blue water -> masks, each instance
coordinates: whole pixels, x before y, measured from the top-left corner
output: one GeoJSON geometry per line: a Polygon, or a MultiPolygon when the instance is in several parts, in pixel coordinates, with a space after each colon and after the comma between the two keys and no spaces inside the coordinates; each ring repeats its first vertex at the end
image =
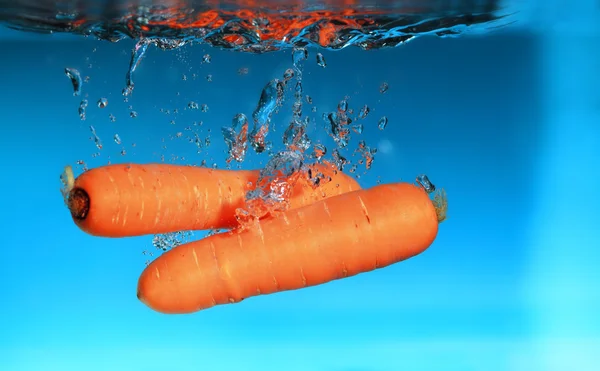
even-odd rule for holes
{"type": "MultiPolygon", "coordinates": [[[[347,94],[355,111],[367,103],[372,109],[361,138],[379,149],[371,170],[358,166],[361,186],[412,179],[423,172],[449,195],[449,214],[433,246],[423,254],[387,268],[311,288],[251,298],[239,304],[219,306],[190,315],[168,316],[151,311],[135,298],[137,279],[147,259],[141,252],[152,249],[152,236],[118,239],[87,236],[74,225],[61,197],[59,176],[64,166],[83,159],[89,168],[115,162],[175,162],[225,165],[225,146],[219,130],[241,111],[250,117],[265,84],[292,66],[290,50],[257,55],[227,51],[195,45],[168,52],[151,47],[135,73],[135,91],[126,104],[121,95],[134,41],[111,43],[70,36],[25,34],[3,28],[0,32],[0,160],[3,168],[2,233],[4,267],[0,271],[0,370],[35,370],[304,370],[326,371],[467,370],[600,370],[600,320],[598,199],[595,192],[600,186],[600,29],[597,3],[580,1],[572,9],[555,6],[527,16],[542,23],[530,28],[520,26],[482,35],[443,39],[428,36],[394,49],[322,51],[328,67],[317,66],[312,48],[303,75],[304,92],[312,97],[317,123],[313,138],[323,137],[321,113],[332,111],[347,94]],[[83,89],[89,101],[85,122],[76,112],[82,97],[76,97],[63,68],[74,67],[90,79],[83,89]],[[202,138],[211,127],[211,145],[200,150],[186,139],[185,127],[202,120],[202,138]],[[99,151],[90,139],[92,124],[105,145],[99,151]],[[208,112],[184,110],[190,101],[208,105],[208,112]],[[383,132],[376,125],[383,114],[390,121],[383,132]],[[104,96],[109,102],[105,109],[97,108],[96,101],[104,96]],[[389,91],[380,95],[379,85],[388,82],[389,91]],[[207,52],[213,57],[210,64],[200,63],[207,52]],[[564,15],[559,22],[547,22],[559,13],[564,15]],[[123,144],[114,144],[113,135],[118,133],[123,144]],[[248,75],[238,75],[238,69],[246,67],[248,75]],[[139,116],[130,117],[130,104],[139,116]]],[[[292,114],[289,103],[275,117],[270,139],[279,139],[292,114]]],[[[253,169],[266,159],[255,154],[242,166],[253,169]]]]}

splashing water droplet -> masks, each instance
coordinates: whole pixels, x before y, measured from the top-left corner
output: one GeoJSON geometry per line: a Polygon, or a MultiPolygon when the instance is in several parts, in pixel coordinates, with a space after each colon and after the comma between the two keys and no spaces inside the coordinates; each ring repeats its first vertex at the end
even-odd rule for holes
{"type": "Polygon", "coordinates": [[[130,117],[132,118],[136,118],[138,115],[139,114],[135,111],[131,111],[130,113],[130,117]]]}
{"type": "Polygon", "coordinates": [[[212,82],[213,80],[213,76],[210,74],[206,76],[206,80],[209,82],[212,82]]]}
{"type": "Polygon", "coordinates": [[[308,52],[306,48],[302,47],[295,47],[293,50],[293,65],[297,67],[300,63],[308,58],[308,52]]]}
{"type": "Polygon", "coordinates": [[[303,90],[302,82],[301,81],[297,81],[295,87],[295,96],[299,101],[301,98],[301,97],[303,90]]]}
{"type": "Polygon", "coordinates": [[[117,134],[115,134],[114,137],[114,141],[116,144],[120,144],[122,143],[121,140],[120,136],[117,134]]]}
{"type": "Polygon", "coordinates": [[[367,170],[369,170],[371,167],[374,160],[374,157],[377,152],[377,148],[371,148],[367,146],[365,141],[361,140],[359,143],[357,151],[362,155],[367,170]]]}
{"type": "Polygon", "coordinates": [[[222,133],[228,148],[228,154],[229,156],[227,160],[228,164],[233,159],[239,162],[243,161],[245,157],[247,149],[248,119],[243,113],[239,113],[233,118],[231,127],[222,127],[222,133]]]}
{"type": "Polygon", "coordinates": [[[297,150],[302,152],[309,148],[311,144],[311,142],[306,131],[306,124],[300,120],[294,118],[284,133],[283,138],[283,142],[286,146],[288,150],[293,151],[297,150]]]}
{"type": "Polygon", "coordinates": [[[78,97],[81,93],[81,84],[82,86],[81,76],[78,70],[73,68],[65,68],[64,72],[65,72],[66,76],[68,76],[72,84],[73,88],[73,95],[78,97]]]}
{"type": "Polygon", "coordinates": [[[284,72],[283,78],[286,83],[291,79],[294,77],[295,73],[293,69],[289,68],[284,72]]]}
{"type": "Polygon", "coordinates": [[[416,180],[419,185],[428,193],[430,193],[435,192],[436,188],[430,181],[427,176],[427,175],[422,174],[422,175],[417,176],[416,180]]]}
{"type": "Polygon", "coordinates": [[[352,126],[352,130],[356,133],[358,134],[362,134],[363,130],[364,130],[364,126],[361,124],[356,124],[352,126]]]}
{"type": "Polygon", "coordinates": [[[301,153],[294,151],[284,151],[276,154],[271,157],[265,168],[260,171],[257,183],[256,188],[248,192],[246,199],[247,210],[236,210],[236,217],[241,221],[240,219],[250,220],[261,217],[270,212],[275,213],[286,210],[289,205],[289,200],[291,192],[300,174],[303,164],[303,157],[301,153]]]}
{"type": "Polygon", "coordinates": [[[202,104],[201,108],[201,112],[208,112],[209,108],[207,104],[202,104]]]}
{"type": "Polygon", "coordinates": [[[116,117],[112,114],[109,115],[109,119],[111,122],[115,122],[116,121],[116,117]]]}
{"type": "Polygon", "coordinates": [[[292,108],[293,115],[298,118],[302,116],[302,103],[298,101],[297,101],[293,103],[292,108]]]}
{"type": "Polygon", "coordinates": [[[359,112],[359,116],[361,119],[365,119],[368,115],[370,112],[370,108],[365,104],[361,109],[359,112]]]}
{"type": "Polygon", "coordinates": [[[81,101],[79,106],[78,111],[79,116],[82,121],[86,119],[86,109],[88,105],[88,101],[84,99],[84,100],[81,101]]]}
{"type": "Polygon", "coordinates": [[[386,82],[384,82],[380,85],[379,92],[382,94],[386,93],[388,91],[389,87],[388,83],[386,82]]]}
{"type": "Polygon", "coordinates": [[[103,147],[100,139],[96,132],[95,127],[90,125],[90,127],[89,127],[92,134],[92,138],[95,144],[98,149],[102,149],[103,147]]]}
{"type": "Polygon", "coordinates": [[[189,109],[193,109],[195,110],[199,109],[199,104],[193,101],[191,101],[188,103],[188,107],[189,109]]]}
{"type": "Polygon", "coordinates": [[[317,65],[323,68],[327,67],[326,66],[326,62],[324,57],[322,53],[317,53],[316,57],[317,63],[317,65]]]}
{"type": "Polygon", "coordinates": [[[341,155],[338,149],[334,149],[332,153],[332,155],[334,162],[335,166],[341,171],[343,171],[345,165],[349,164],[349,162],[345,157],[341,155]]]}
{"type": "Polygon", "coordinates": [[[342,113],[344,113],[346,112],[348,108],[348,104],[346,100],[344,99],[338,103],[338,111],[342,113]]]}
{"type": "Polygon", "coordinates": [[[249,71],[250,70],[246,67],[243,67],[239,69],[238,72],[239,75],[247,75],[249,71]]]}
{"type": "Polygon", "coordinates": [[[175,232],[163,234],[158,234],[153,236],[152,244],[157,250],[166,251],[170,249],[174,248],[186,242],[188,242],[193,235],[193,232],[189,231],[182,231],[180,232],[175,232]]]}
{"type": "Polygon", "coordinates": [[[105,98],[100,98],[97,103],[97,106],[100,108],[105,108],[108,104],[108,100],[105,98]]]}
{"type": "Polygon", "coordinates": [[[122,92],[123,96],[130,96],[134,88],[133,75],[135,71],[139,65],[142,59],[145,54],[150,43],[150,40],[144,39],[140,39],[136,44],[132,51],[129,68],[126,75],[126,86],[122,92]]]}
{"type": "Polygon", "coordinates": [[[313,157],[319,160],[327,154],[327,148],[322,144],[315,144],[313,148],[313,157]]]}
{"type": "Polygon", "coordinates": [[[309,95],[305,95],[307,96],[305,97],[306,101],[308,104],[312,104],[313,102],[312,96],[311,98],[309,95]]]}
{"type": "Polygon", "coordinates": [[[211,63],[211,59],[212,60],[210,55],[209,54],[205,54],[202,59],[202,63],[211,63]]]}
{"type": "Polygon", "coordinates": [[[323,117],[328,125],[330,129],[330,134],[333,138],[337,145],[341,148],[346,147],[350,138],[350,131],[347,126],[349,122],[348,119],[342,111],[341,114],[335,112],[331,112],[328,114],[323,114],[323,117]]]}
{"type": "Polygon", "coordinates": [[[277,79],[273,79],[263,87],[259,101],[253,115],[254,127],[251,134],[251,142],[253,147],[257,153],[261,153],[267,148],[266,137],[268,133],[268,129],[272,115],[276,109],[280,107],[283,101],[284,95],[284,83],[277,79]]]}
{"type": "Polygon", "coordinates": [[[386,127],[388,123],[388,120],[386,116],[382,116],[384,117],[381,117],[378,123],[378,126],[379,130],[384,130],[386,127]]]}

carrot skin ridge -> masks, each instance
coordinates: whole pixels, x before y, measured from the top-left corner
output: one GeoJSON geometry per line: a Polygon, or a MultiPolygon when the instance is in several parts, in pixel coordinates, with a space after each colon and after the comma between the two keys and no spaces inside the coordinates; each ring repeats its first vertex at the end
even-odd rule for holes
{"type": "MultiPolygon", "coordinates": [[[[89,170],[76,178],[68,202],[74,223],[83,231],[94,236],[109,237],[127,237],[174,232],[186,230],[226,229],[238,226],[234,210],[244,206],[246,192],[252,188],[249,184],[256,185],[259,174],[258,170],[218,170],[209,168],[164,164],[116,164],[104,166],[89,170]]],[[[290,203],[290,208],[296,208],[315,201],[321,196],[333,195],[360,188],[357,182],[349,176],[339,173],[331,183],[338,182],[341,186],[336,188],[329,183],[314,190],[304,182],[297,182],[290,203]]]]}
{"type": "Polygon", "coordinates": [[[250,297],[313,286],[385,267],[419,254],[428,248],[437,236],[438,226],[436,210],[425,190],[408,183],[377,185],[369,189],[358,190],[331,197],[300,208],[283,212],[281,216],[260,220],[255,228],[220,233],[201,240],[181,245],[168,251],[149,264],[139,276],[137,297],[150,308],[161,313],[176,314],[191,313],[218,305],[238,302],[250,297]]]}

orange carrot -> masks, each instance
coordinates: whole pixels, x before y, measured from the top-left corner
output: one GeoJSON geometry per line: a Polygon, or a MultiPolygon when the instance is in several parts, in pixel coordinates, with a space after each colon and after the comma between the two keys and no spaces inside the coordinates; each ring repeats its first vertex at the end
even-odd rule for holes
{"type": "Polygon", "coordinates": [[[261,220],[253,227],[218,234],[173,248],[148,265],[139,278],[137,296],[142,302],[155,311],[172,314],[191,313],[217,305],[238,302],[249,297],[317,285],[390,265],[421,253],[433,243],[438,231],[438,218],[434,204],[422,188],[408,183],[395,183],[346,193],[328,198],[300,208],[285,211],[278,216],[261,220]]]}
{"type": "MultiPolygon", "coordinates": [[[[90,235],[109,237],[122,237],[190,230],[221,229],[235,227],[238,223],[235,217],[235,210],[244,206],[246,192],[256,185],[260,171],[217,170],[209,168],[163,164],[115,164],[92,169],[81,174],[73,183],[69,192],[67,201],[73,220],[78,227],[90,235]]],[[[306,180],[297,182],[290,201],[290,208],[296,208],[313,201],[320,196],[326,197],[361,188],[354,179],[340,172],[336,174],[329,168],[323,165],[311,165],[311,168],[321,171],[333,178],[331,182],[316,189],[308,188],[306,180]]]]}

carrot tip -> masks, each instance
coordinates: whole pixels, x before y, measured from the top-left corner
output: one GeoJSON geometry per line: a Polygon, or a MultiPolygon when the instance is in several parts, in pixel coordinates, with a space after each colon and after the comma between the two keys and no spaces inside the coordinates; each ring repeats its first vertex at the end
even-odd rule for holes
{"type": "Polygon", "coordinates": [[[90,206],[90,199],[88,193],[83,189],[78,187],[73,189],[69,192],[68,203],[68,207],[70,211],[73,218],[79,220],[84,220],[87,216],[89,212],[90,206]]]}

